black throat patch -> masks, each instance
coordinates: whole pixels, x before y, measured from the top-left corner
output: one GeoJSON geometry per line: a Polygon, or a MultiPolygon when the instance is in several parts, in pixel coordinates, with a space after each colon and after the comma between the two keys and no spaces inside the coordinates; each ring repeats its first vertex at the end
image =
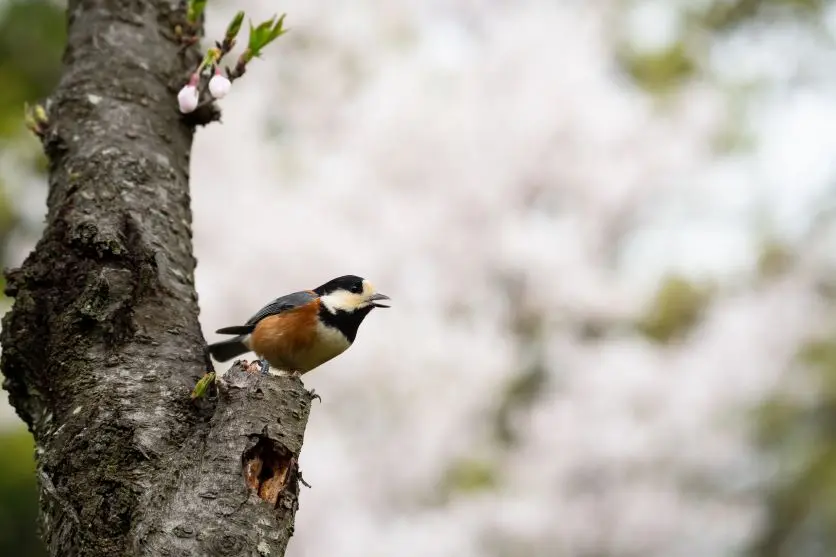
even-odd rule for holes
{"type": "Polygon", "coordinates": [[[373,308],[372,306],[349,312],[339,310],[334,313],[330,311],[322,304],[319,311],[319,318],[324,324],[337,329],[347,338],[350,343],[354,342],[360,325],[373,308]]]}

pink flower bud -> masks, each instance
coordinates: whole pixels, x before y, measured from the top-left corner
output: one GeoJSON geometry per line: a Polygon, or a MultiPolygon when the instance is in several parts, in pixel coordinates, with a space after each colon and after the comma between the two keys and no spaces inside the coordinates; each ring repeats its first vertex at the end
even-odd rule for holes
{"type": "Polygon", "coordinates": [[[189,113],[194,111],[197,107],[199,103],[199,93],[197,87],[189,83],[180,90],[177,97],[180,111],[183,113],[189,113]]]}
{"type": "Polygon", "coordinates": [[[229,79],[218,71],[209,81],[209,90],[212,96],[217,99],[220,99],[227,95],[231,88],[231,83],[229,79]]]}

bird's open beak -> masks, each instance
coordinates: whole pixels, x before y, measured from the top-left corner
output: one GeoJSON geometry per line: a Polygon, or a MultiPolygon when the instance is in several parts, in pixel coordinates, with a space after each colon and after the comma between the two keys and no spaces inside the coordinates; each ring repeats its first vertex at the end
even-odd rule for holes
{"type": "Polygon", "coordinates": [[[375,293],[368,298],[367,301],[370,302],[373,307],[384,308],[388,308],[391,306],[385,304],[375,303],[381,300],[390,300],[389,296],[379,293],[375,293]]]}

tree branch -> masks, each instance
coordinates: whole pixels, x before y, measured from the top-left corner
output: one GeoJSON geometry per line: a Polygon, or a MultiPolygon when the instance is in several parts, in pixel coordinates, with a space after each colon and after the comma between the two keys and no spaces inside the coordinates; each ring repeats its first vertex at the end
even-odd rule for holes
{"type": "Polygon", "coordinates": [[[2,322],[2,367],[11,401],[36,438],[44,538],[51,555],[233,555],[282,554],[292,532],[298,486],[297,462],[311,400],[298,379],[255,378],[234,367],[215,398],[192,403],[188,393],[207,369],[194,284],[188,168],[193,129],[178,113],[175,94],[200,57],[195,47],[182,49],[173,31],[184,19],[185,8],[164,0],[74,0],[68,6],[69,33],[62,78],[48,106],[48,120],[42,135],[50,166],[45,234],[21,267],[7,272],[7,294],[16,300],[2,322]]]}

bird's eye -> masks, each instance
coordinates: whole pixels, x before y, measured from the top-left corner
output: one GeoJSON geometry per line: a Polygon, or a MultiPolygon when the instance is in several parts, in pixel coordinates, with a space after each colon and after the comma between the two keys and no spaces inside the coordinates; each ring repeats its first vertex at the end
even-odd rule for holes
{"type": "Polygon", "coordinates": [[[361,294],[363,291],[363,286],[361,283],[357,283],[353,285],[352,286],[350,290],[351,292],[357,294],[361,294]]]}

